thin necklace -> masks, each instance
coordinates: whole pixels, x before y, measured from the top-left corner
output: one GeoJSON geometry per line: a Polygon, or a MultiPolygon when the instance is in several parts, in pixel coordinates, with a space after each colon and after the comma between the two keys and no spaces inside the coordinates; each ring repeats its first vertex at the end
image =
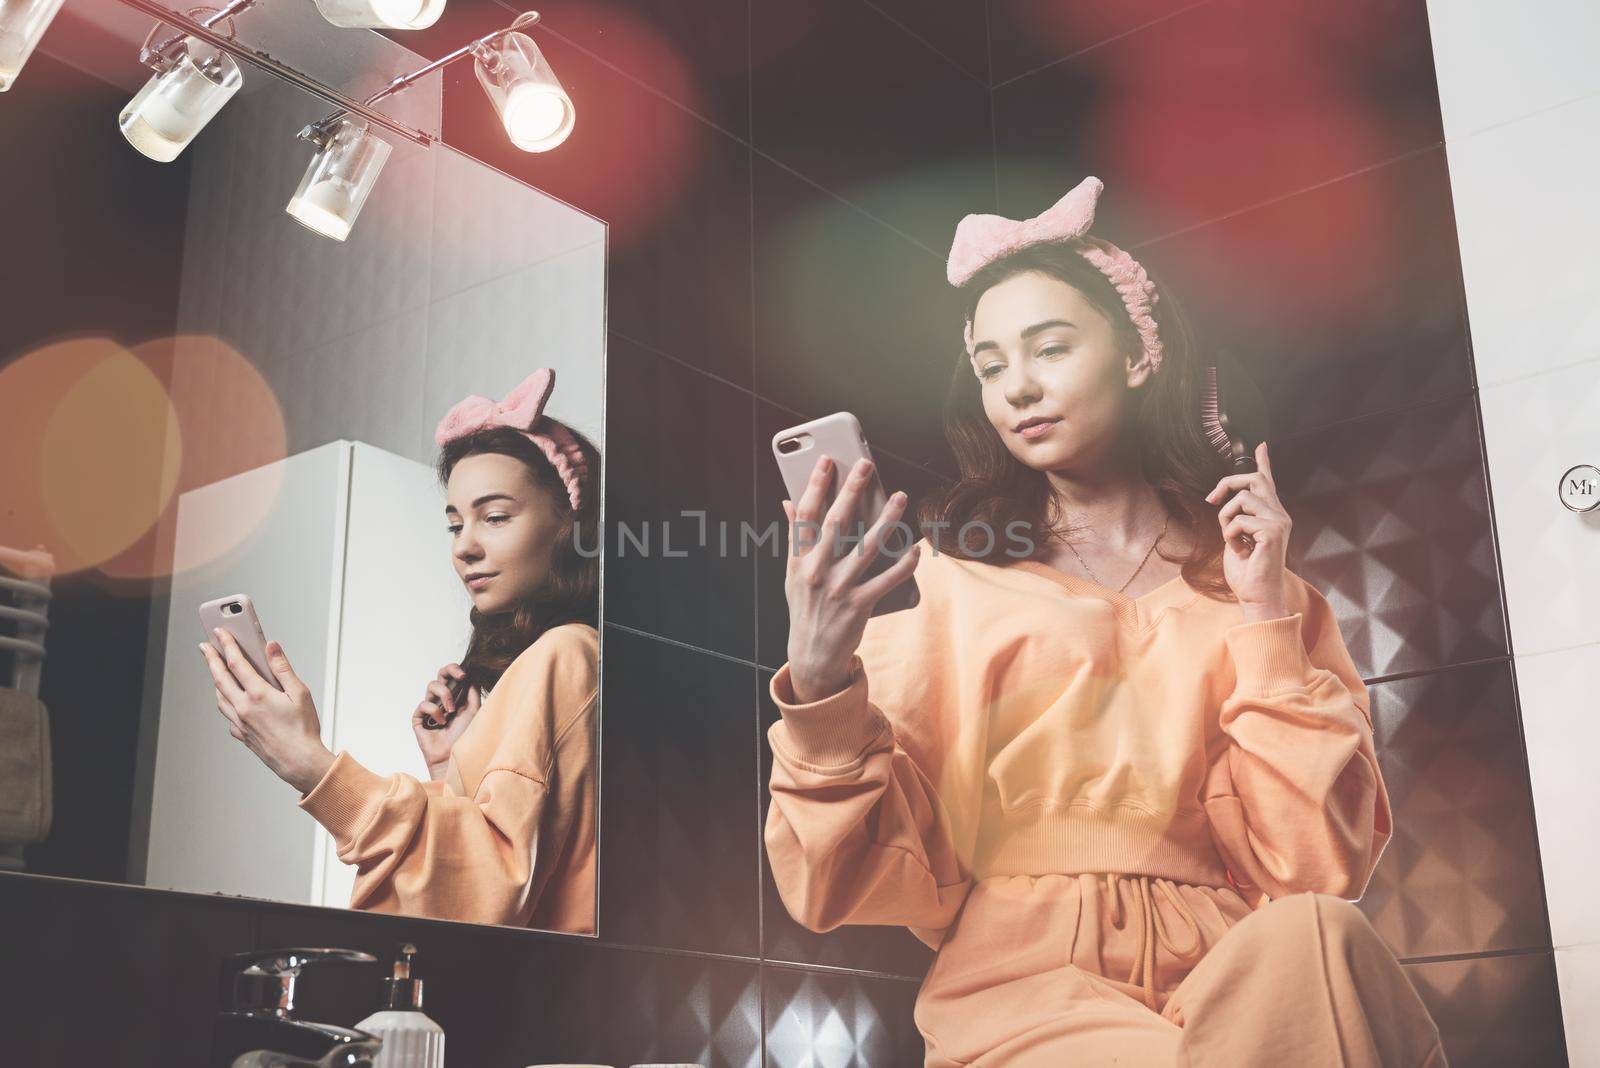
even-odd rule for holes
{"type": "MultiPolygon", "coordinates": [[[[1164,536],[1170,523],[1170,515],[1168,515],[1162,531],[1151,545],[1135,572],[1115,591],[1121,593],[1140,572],[1156,546],[1164,536]]],[[[1094,574],[1069,540],[1067,545],[1097,585],[1105,586],[1094,574]]]]}

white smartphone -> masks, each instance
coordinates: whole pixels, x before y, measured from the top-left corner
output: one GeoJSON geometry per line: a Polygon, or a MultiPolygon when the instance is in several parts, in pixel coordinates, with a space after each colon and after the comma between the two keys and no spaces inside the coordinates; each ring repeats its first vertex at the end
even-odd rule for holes
{"type": "Polygon", "coordinates": [[[216,627],[226,630],[235,638],[244,656],[261,676],[277,690],[284,690],[268,664],[264,632],[252,601],[246,594],[236,594],[207,601],[200,606],[199,613],[206,639],[221,653],[226,653],[213,632],[216,627]]]}
{"type": "MultiPolygon", "coordinates": [[[[843,481],[860,458],[871,459],[871,453],[860,424],[851,412],[837,412],[778,432],[772,439],[772,450],[784,479],[789,499],[795,502],[803,495],[819,455],[827,455],[835,464],[831,494],[823,509],[825,514],[843,481]]],[[[877,519],[888,500],[875,466],[866,495],[855,519],[843,532],[853,537],[863,535],[877,519]]],[[[914,577],[898,585],[876,603],[871,615],[876,616],[913,607],[921,601],[914,577]]],[[[881,551],[868,568],[868,577],[874,577],[893,565],[901,556],[881,551]]],[[[890,537],[889,544],[901,549],[900,537],[890,537]]]]}

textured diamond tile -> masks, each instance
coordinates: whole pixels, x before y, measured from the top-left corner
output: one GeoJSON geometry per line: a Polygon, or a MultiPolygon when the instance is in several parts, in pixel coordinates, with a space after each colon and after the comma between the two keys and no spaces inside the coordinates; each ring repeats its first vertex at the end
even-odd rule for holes
{"type": "Polygon", "coordinates": [[[877,1068],[881,1066],[913,1066],[923,1064],[925,1046],[912,1016],[918,984],[911,982],[829,974],[767,966],[762,969],[765,998],[767,1068],[877,1068]]]}
{"type": "Polygon", "coordinates": [[[1380,764],[1394,811],[1395,831],[1359,905],[1391,948],[1401,958],[1470,953],[1550,945],[1528,780],[1510,664],[1503,661],[1422,675],[1369,686],[1380,764]]]}
{"type": "Polygon", "coordinates": [[[1562,1035],[1561,1009],[1557,1000],[1555,967],[1549,951],[1533,953],[1406,965],[1405,971],[1439,1028],[1451,1068],[1501,1068],[1512,1065],[1534,1068],[1560,1068],[1568,1063],[1562,1035]]]}
{"type": "Polygon", "coordinates": [[[754,668],[607,625],[604,639],[602,749],[600,936],[607,941],[756,956],[758,952],[756,822],[754,668]]]}
{"type": "Polygon", "coordinates": [[[1365,678],[1432,668],[1507,654],[1474,396],[1403,412],[1362,419],[1273,442],[1272,453],[1277,490],[1294,523],[1288,565],[1329,597],[1356,666],[1365,678]]]}

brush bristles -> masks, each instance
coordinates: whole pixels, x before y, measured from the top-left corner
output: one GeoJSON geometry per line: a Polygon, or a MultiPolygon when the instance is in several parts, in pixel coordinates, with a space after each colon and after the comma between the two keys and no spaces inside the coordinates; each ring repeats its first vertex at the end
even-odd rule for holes
{"type": "Polygon", "coordinates": [[[1219,453],[1225,456],[1231,455],[1231,443],[1227,433],[1220,423],[1215,366],[1206,370],[1206,385],[1201,405],[1201,426],[1206,439],[1219,453]]]}

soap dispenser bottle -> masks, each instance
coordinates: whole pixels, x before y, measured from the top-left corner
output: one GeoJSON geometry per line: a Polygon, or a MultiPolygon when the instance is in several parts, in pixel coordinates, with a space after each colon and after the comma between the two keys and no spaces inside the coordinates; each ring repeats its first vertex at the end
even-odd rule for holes
{"type": "Polygon", "coordinates": [[[356,1029],[382,1038],[383,1044],[373,1064],[375,1068],[443,1068],[445,1036],[441,1027],[422,1012],[423,983],[412,975],[413,959],[418,949],[412,944],[403,944],[393,965],[391,977],[385,981],[387,1006],[358,1023],[356,1029]]]}

